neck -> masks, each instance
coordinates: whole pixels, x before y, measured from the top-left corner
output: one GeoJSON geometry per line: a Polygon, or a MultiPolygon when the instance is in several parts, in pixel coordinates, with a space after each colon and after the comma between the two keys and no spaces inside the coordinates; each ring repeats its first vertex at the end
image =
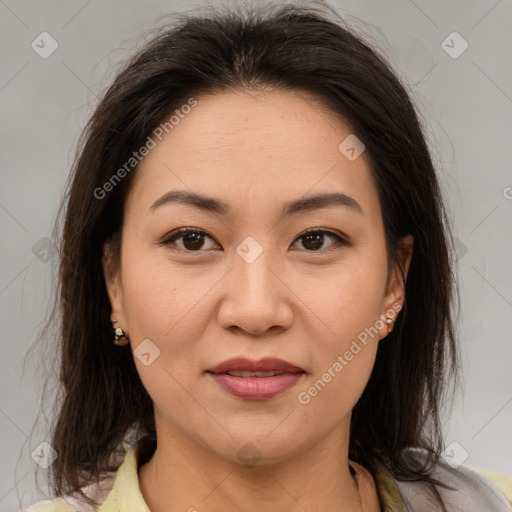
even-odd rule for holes
{"type": "Polygon", "coordinates": [[[308,451],[301,452],[290,458],[276,462],[247,466],[220,456],[193,443],[187,438],[177,435],[158,436],[158,446],[150,460],[139,468],[139,484],[146,503],[152,512],[194,511],[204,509],[210,512],[246,512],[263,509],[267,512],[280,512],[284,510],[291,512],[319,512],[328,509],[343,512],[380,512],[373,477],[359,465],[352,463],[357,473],[355,477],[350,472],[348,458],[348,447],[339,443],[333,430],[330,435],[308,451]]]}

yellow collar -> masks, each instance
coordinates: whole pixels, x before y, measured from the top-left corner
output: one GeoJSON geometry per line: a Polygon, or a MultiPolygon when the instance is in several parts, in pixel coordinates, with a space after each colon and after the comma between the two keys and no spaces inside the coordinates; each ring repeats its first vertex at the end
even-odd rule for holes
{"type": "MultiPolygon", "coordinates": [[[[123,462],[117,470],[113,486],[106,499],[97,510],[99,512],[151,512],[146,503],[140,490],[138,476],[138,454],[140,443],[136,443],[129,448],[126,454],[123,462]]],[[[391,473],[385,466],[379,465],[379,469],[376,475],[374,476],[384,512],[407,512],[396,482],[391,473]]]]}

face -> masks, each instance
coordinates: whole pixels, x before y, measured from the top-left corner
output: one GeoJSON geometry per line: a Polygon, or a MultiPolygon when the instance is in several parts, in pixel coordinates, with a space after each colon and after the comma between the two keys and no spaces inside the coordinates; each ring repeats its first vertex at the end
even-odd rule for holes
{"type": "MultiPolygon", "coordinates": [[[[234,462],[244,450],[255,450],[262,462],[277,462],[294,456],[321,442],[335,428],[348,435],[351,412],[370,378],[379,341],[389,333],[385,317],[394,317],[403,301],[403,281],[397,267],[388,267],[383,222],[379,201],[365,151],[355,160],[338,148],[351,133],[350,127],[312,98],[293,92],[233,93],[197,97],[197,104],[149,153],[141,163],[126,202],[119,267],[111,266],[106,245],[104,268],[113,316],[128,336],[140,377],[154,403],[158,435],[175,435],[234,462]],[[283,375],[271,377],[214,375],[209,371],[234,357],[256,362],[264,358],[279,358],[296,369],[269,364],[283,375]],[[184,202],[165,194],[178,191],[210,198],[206,201],[184,202]],[[330,195],[331,201],[309,200],[319,195],[330,195]],[[182,232],[183,228],[193,228],[193,233],[182,232]]],[[[404,264],[407,269],[411,253],[411,238],[403,239],[404,264]]]]}

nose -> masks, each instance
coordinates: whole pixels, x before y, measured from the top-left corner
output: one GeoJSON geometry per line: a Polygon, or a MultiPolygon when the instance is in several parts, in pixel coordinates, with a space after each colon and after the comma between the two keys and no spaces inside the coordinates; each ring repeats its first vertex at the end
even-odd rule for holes
{"type": "Polygon", "coordinates": [[[218,313],[218,319],[221,326],[228,330],[241,330],[254,335],[262,335],[271,330],[275,331],[288,329],[293,321],[292,301],[293,293],[285,283],[284,272],[269,262],[265,250],[256,260],[250,263],[240,259],[226,277],[223,300],[218,313]]]}

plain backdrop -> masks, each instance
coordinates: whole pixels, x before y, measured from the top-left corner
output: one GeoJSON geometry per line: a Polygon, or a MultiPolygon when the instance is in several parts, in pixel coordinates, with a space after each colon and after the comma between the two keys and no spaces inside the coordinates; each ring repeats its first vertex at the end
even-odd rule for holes
{"type": "MultiPolygon", "coordinates": [[[[438,1],[414,0],[340,0],[330,3],[385,52],[397,72],[404,78],[424,119],[455,228],[461,296],[460,340],[465,391],[457,400],[452,416],[444,421],[444,432],[451,456],[472,465],[512,476],[512,270],[512,176],[510,163],[512,104],[512,2],[508,0],[438,1]]],[[[1,0],[0,5],[0,39],[1,55],[0,100],[2,116],[0,143],[1,174],[0,199],[1,257],[0,273],[1,341],[0,374],[0,511],[19,510],[42,497],[46,489],[37,489],[34,479],[36,463],[30,454],[49,438],[46,432],[33,432],[42,386],[41,375],[33,370],[45,361],[36,361],[21,371],[25,353],[38,337],[51,295],[51,268],[56,262],[51,239],[53,223],[79,135],[97,101],[97,95],[111,82],[117,63],[129,56],[163,13],[184,11],[206,3],[149,0],[143,1],[54,0],[46,1],[1,0]]]]}

